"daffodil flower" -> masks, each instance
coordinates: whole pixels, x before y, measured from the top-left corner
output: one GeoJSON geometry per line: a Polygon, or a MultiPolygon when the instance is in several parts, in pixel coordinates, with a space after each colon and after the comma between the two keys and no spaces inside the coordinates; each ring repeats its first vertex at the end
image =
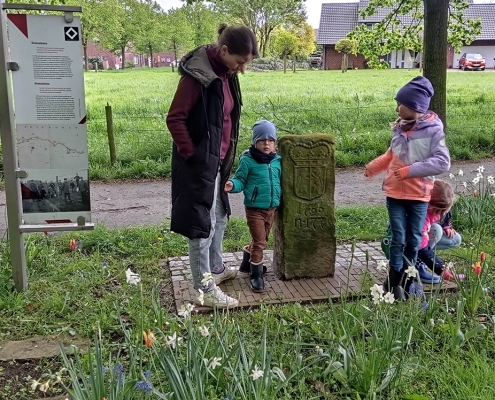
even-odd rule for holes
{"type": "Polygon", "coordinates": [[[385,303],[393,304],[395,300],[393,293],[389,292],[388,293],[384,295],[383,299],[385,303]]]}
{"type": "Polygon", "coordinates": [[[167,339],[166,343],[167,345],[172,347],[172,349],[175,349],[178,344],[182,339],[181,337],[177,337],[176,332],[173,332],[175,333],[171,336],[167,336],[168,341],[167,339]]]}
{"type": "Polygon", "coordinates": [[[186,304],[181,306],[179,310],[178,315],[184,318],[185,318],[189,317],[191,313],[194,309],[194,305],[190,303],[188,303],[186,304]]]}
{"type": "Polygon", "coordinates": [[[461,168],[458,173],[459,176],[463,176],[463,171],[461,168]]]}
{"type": "Polygon", "coordinates": [[[39,390],[44,393],[46,393],[48,391],[49,387],[50,380],[48,380],[48,381],[43,384],[42,383],[39,387],[39,390]]]}
{"type": "Polygon", "coordinates": [[[371,288],[371,294],[374,298],[376,296],[380,296],[383,294],[383,290],[384,291],[382,286],[377,284],[374,284],[371,288]]]}
{"type": "Polygon", "coordinates": [[[484,166],[479,166],[477,170],[479,174],[480,173],[483,173],[485,169],[484,166]]]}
{"type": "Polygon", "coordinates": [[[450,179],[454,179],[455,175],[454,177],[454,174],[450,173],[449,175],[450,179]]]}
{"type": "Polygon", "coordinates": [[[137,285],[141,280],[139,274],[133,273],[129,267],[126,271],[126,275],[127,283],[137,285]]]}
{"type": "Polygon", "coordinates": [[[406,269],[405,273],[406,273],[408,278],[411,277],[413,278],[416,277],[417,273],[415,266],[411,265],[406,269]]]}
{"type": "Polygon", "coordinates": [[[472,182],[474,184],[475,184],[479,183],[480,179],[481,178],[477,176],[477,177],[474,178],[472,182]]]}
{"type": "Polygon", "coordinates": [[[464,182],[462,183],[465,188],[467,188],[467,182],[464,182]]]}
{"type": "Polygon", "coordinates": [[[202,284],[206,286],[207,285],[212,281],[213,281],[213,278],[211,273],[204,273],[203,275],[203,279],[201,281],[202,284]]]}
{"type": "Polygon", "coordinates": [[[206,326],[202,326],[198,328],[200,333],[201,333],[201,335],[205,337],[209,336],[209,333],[210,335],[208,328],[206,326]]]}
{"type": "Polygon", "coordinates": [[[252,377],[253,381],[254,381],[262,377],[263,377],[264,373],[263,371],[258,369],[258,366],[255,366],[255,369],[252,370],[252,374],[248,376],[252,377]]]}
{"type": "Polygon", "coordinates": [[[209,367],[211,369],[215,369],[216,367],[221,365],[220,361],[223,359],[220,357],[215,357],[211,359],[209,367]]]}
{"type": "Polygon", "coordinates": [[[493,185],[495,182],[495,178],[492,176],[488,176],[487,179],[488,183],[493,185]]]}
{"type": "Polygon", "coordinates": [[[379,271],[386,271],[388,269],[388,265],[386,261],[383,260],[379,262],[376,268],[379,271]]]}

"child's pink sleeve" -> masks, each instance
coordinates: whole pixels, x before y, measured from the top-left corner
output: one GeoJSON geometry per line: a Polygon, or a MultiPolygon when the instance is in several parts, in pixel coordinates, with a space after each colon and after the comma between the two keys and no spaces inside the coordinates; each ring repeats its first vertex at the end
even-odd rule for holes
{"type": "Polygon", "coordinates": [[[370,177],[374,176],[386,170],[391,162],[393,157],[393,153],[389,150],[387,152],[373,160],[366,165],[367,176],[370,177]]]}

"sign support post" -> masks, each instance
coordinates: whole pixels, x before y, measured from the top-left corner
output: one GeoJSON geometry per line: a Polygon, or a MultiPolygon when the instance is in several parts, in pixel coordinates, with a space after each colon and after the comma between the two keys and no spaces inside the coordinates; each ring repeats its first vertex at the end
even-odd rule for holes
{"type": "Polygon", "coordinates": [[[7,21],[6,13],[3,8],[4,2],[0,0],[1,9],[0,14],[0,124],[2,150],[8,224],[8,234],[10,245],[10,251],[14,283],[17,291],[24,291],[27,287],[27,270],[26,265],[23,235],[20,230],[22,222],[22,208],[17,155],[14,117],[13,114],[12,88],[8,64],[7,21]]]}

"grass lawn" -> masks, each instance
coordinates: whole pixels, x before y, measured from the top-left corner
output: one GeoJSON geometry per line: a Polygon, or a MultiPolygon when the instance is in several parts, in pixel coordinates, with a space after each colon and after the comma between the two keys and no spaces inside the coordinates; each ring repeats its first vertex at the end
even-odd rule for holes
{"type": "MultiPolygon", "coordinates": [[[[242,116],[239,151],[248,147],[251,139],[250,127],[258,118],[272,119],[278,126],[279,134],[290,133],[300,134],[314,132],[334,134],[336,141],[336,162],[339,167],[363,164],[385,151],[389,144],[390,134],[389,123],[396,118],[394,97],[397,90],[410,79],[418,74],[418,70],[354,70],[344,74],[339,71],[299,71],[295,74],[278,72],[248,73],[241,77],[244,107],[242,116]]],[[[164,121],[180,77],[169,69],[161,68],[153,70],[147,69],[89,73],[85,74],[88,115],[88,123],[91,175],[93,179],[168,176],[170,172],[171,138],[164,121]],[[105,106],[108,102],[113,108],[118,164],[115,168],[110,168],[105,119],[105,106]]],[[[453,159],[479,159],[492,156],[495,152],[495,80],[492,73],[469,73],[449,72],[447,85],[448,143],[453,159]]]]}

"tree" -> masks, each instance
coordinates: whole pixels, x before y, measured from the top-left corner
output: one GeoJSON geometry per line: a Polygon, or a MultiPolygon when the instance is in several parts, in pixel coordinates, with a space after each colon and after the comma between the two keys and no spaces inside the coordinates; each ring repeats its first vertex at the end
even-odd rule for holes
{"type": "Polygon", "coordinates": [[[136,9],[135,20],[139,21],[137,28],[134,44],[134,46],[139,53],[146,53],[149,55],[151,62],[150,66],[153,67],[153,54],[162,50],[165,46],[163,40],[164,30],[166,19],[160,6],[154,0],[145,0],[137,5],[136,9]]]}
{"type": "Polygon", "coordinates": [[[123,10],[117,0],[97,1],[99,0],[66,0],[66,5],[75,5],[83,7],[83,12],[80,17],[81,19],[81,29],[82,33],[81,38],[83,50],[85,66],[85,70],[88,71],[88,64],[87,48],[88,42],[101,46],[113,41],[121,34],[121,26],[118,19],[122,16],[123,10]]]}
{"type": "Polygon", "coordinates": [[[221,22],[230,22],[229,17],[215,11],[212,6],[203,4],[202,2],[199,2],[183,7],[184,12],[188,21],[194,21],[194,24],[192,25],[194,46],[198,46],[216,42],[218,36],[217,31],[221,22]]]}
{"type": "Polygon", "coordinates": [[[120,53],[122,58],[122,68],[125,69],[125,49],[134,43],[138,35],[138,28],[142,22],[139,19],[139,4],[137,0],[117,0],[119,3],[122,11],[119,14],[117,18],[118,34],[114,37],[111,38],[105,46],[115,53],[120,53]]]}
{"type": "Polygon", "coordinates": [[[384,68],[388,66],[380,57],[399,49],[409,49],[417,51],[424,49],[424,76],[431,81],[435,91],[430,108],[435,111],[446,125],[446,55],[447,43],[451,43],[458,52],[463,42],[469,43],[481,32],[481,20],[464,19],[463,10],[468,7],[468,3],[464,0],[370,0],[367,7],[360,11],[361,16],[368,17],[376,14],[378,8],[385,8],[389,10],[388,15],[370,29],[363,23],[347,36],[358,41],[358,52],[369,59],[368,63],[369,67],[384,68]],[[411,21],[407,24],[403,25],[400,18],[406,14],[411,21]]]}
{"type": "Polygon", "coordinates": [[[357,54],[357,42],[352,39],[340,39],[335,46],[335,50],[342,54],[342,64],[341,68],[343,73],[347,72],[348,68],[348,54],[357,54]]]}
{"type": "Polygon", "coordinates": [[[296,57],[306,57],[315,51],[315,36],[314,29],[306,22],[302,22],[301,24],[293,26],[290,31],[297,37],[297,43],[296,48],[293,55],[294,56],[293,71],[295,74],[296,70],[296,57]]]}
{"type": "Polygon", "coordinates": [[[283,58],[283,66],[284,64],[283,70],[286,74],[287,64],[287,57],[295,54],[297,48],[298,42],[298,37],[291,32],[282,29],[277,32],[274,45],[275,49],[279,56],[283,58]]]}
{"type": "MultiPolygon", "coordinates": [[[[297,25],[306,20],[306,13],[304,5],[304,0],[216,0],[214,3],[217,9],[222,12],[231,16],[252,29],[258,39],[260,52],[262,57],[266,57],[266,51],[270,36],[276,28],[286,25],[297,25]]],[[[191,2],[195,0],[187,0],[191,2]]]]}
{"type": "MultiPolygon", "coordinates": [[[[164,32],[164,49],[174,54],[175,60],[178,60],[184,54],[194,46],[194,31],[192,27],[188,22],[184,8],[178,9],[171,9],[168,14],[166,20],[166,28],[164,32]]],[[[172,63],[172,70],[174,70],[174,66],[172,63]]]]}

